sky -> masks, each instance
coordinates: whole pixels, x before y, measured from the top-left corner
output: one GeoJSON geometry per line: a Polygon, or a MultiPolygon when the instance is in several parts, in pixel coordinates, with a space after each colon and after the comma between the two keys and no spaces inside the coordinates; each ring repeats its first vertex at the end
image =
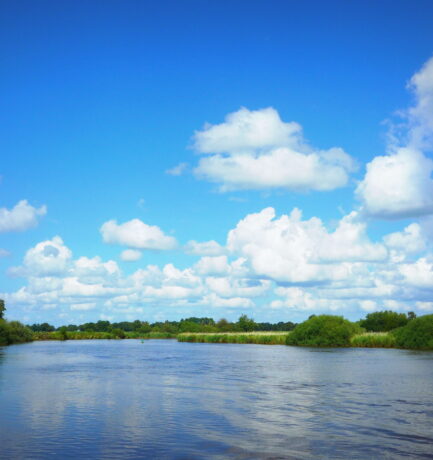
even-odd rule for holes
{"type": "Polygon", "coordinates": [[[338,314],[354,320],[381,309],[424,314],[433,312],[433,10],[432,1],[221,1],[42,1],[5,0],[0,3],[0,297],[6,301],[8,319],[32,323],[44,321],[57,325],[101,320],[175,320],[191,316],[235,319],[245,313],[258,321],[301,321],[316,313],[338,314]]]}

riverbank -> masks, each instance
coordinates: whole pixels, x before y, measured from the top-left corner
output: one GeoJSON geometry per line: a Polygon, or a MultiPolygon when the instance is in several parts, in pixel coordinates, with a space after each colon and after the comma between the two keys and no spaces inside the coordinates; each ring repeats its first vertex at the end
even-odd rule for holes
{"type": "Polygon", "coordinates": [[[288,333],[287,332],[267,331],[257,331],[255,332],[249,332],[241,333],[237,332],[233,333],[182,333],[177,336],[177,340],[180,342],[215,343],[227,343],[250,344],[281,345],[285,345],[288,333]]]}

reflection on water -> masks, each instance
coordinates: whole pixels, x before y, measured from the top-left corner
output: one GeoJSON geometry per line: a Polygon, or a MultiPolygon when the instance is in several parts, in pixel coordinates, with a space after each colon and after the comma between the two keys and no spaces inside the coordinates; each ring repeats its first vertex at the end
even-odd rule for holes
{"type": "Polygon", "coordinates": [[[179,343],[175,341],[127,341],[40,342],[0,349],[0,457],[32,459],[59,458],[157,458],[168,459],[231,458],[248,459],[285,458],[289,459],[346,458],[433,458],[433,353],[366,349],[318,350],[278,346],[179,343]]]}

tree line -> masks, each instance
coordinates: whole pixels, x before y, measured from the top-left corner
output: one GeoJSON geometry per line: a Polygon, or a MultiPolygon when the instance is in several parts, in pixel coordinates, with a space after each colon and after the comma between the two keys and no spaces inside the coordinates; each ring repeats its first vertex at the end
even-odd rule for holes
{"type": "Polygon", "coordinates": [[[40,324],[33,324],[28,327],[35,332],[51,332],[65,330],[68,332],[111,332],[114,330],[120,330],[126,332],[133,332],[145,334],[159,332],[163,333],[176,334],[186,332],[241,332],[264,331],[292,331],[297,324],[289,321],[285,322],[272,323],[266,322],[256,322],[251,318],[246,315],[241,315],[237,322],[231,322],[224,318],[216,322],[213,318],[205,317],[191,317],[175,321],[152,322],[137,320],[133,321],[111,322],[106,320],[102,320],[95,322],[89,322],[78,325],[72,324],[55,328],[57,327],[45,322],[40,324]]]}

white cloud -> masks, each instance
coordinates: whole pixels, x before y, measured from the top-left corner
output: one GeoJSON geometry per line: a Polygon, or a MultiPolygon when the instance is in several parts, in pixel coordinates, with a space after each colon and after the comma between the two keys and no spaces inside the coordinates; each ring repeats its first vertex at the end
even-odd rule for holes
{"type": "Polygon", "coordinates": [[[389,154],[382,156],[377,156],[367,165],[365,177],[357,187],[356,194],[362,203],[365,212],[371,216],[384,219],[394,219],[425,215],[433,213],[433,182],[432,177],[433,161],[425,155],[425,151],[432,147],[433,123],[433,57],[411,78],[410,87],[416,96],[416,104],[405,113],[407,122],[402,131],[397,136],[393,136],[388,147],[389,154]]]}
{"type": "Polygon", "coordinates": [[[130,262],[139,260],[142,256],[142,255],[141,251],[132,249],[123,250],[120,256],[121,260],[124,261],[130,262]]]}
{"type": "Polygon", "coordinates": [[[328,150],[316,150],[309,146],[303,138],[301,126],[294,122],[286,123],[281,120],[276,110],[272,108],[253,111],[243,108],[238,111],[227,115],[225,122],[218,125],[205,125],[204,129],[194,134],[194,147],[199,153],[211,155],[200,159],[198,167],[194,171],[197,176],[219,184],[221,191],[252,189],[287,188],[294,190],[330,190],[347,185],[350,172],[356,169],[355,161],[340,148],[332,148],[328,150]]]}
{"type": "Polygon", "coordinates": [[[406,227],[403,231],[399,232],[390,233],[384,237],[384,242],[388,247],[398,251],[402,251],[406,254],[416,253],[422,251],[426,249],[427,243],[426,239],[423,233],[421,226],[417,223],[412,223],[406,227]]]}
{"type": "Polygon", "coordinates": [[[427,288],[433,290],[433,262],[423,257],[418,260],[414,263],[410,264],[404,264],[398,267],[400,272],[404,277],[407,284],[421,288],[427,288]]]}
{"type": "Polygon", "coordinates": [[[204,304],[208,304],[209,306],[219,308],[217,307],[228,308],[250,308],[255,306],[254,302],[248,298],[236,297],[226,298],[222,298],[213,293],[211,293],[204,297],[203,302],[204,304]]]}
{"type": "Polygon", "coordinates": [[[362,261],[366,262],[381,261],[385,260],[387,256],[387,250],[383,245],[370,242],[367,236],[365,223],[359,220],[356,213],[352,213],[342,219],[334,232],[328,232],[319,218],[313,218],[303,221],[299,210],[295,208],[289,216],[285,215],[275,220],[275,209],[267,208],[258,213],[249,215],[239,222],[235,229],[229,231],[227,246],[230,251],[244,256],[249,262],[254,273],[258,276],[268,277],[275,280],[297,283],[314,282],[320,282],[347,278],[351,275],[353,268],[349,263],[362,261]]]}
{"type": "Polygon", "coordinates": [[[211,257],[205,256],[200,259],[194,266],[195,271],[201,275],[223,275],[227,274],[230,268],[228,262],[227,256],[219,256],[211,257]]]}
{"type": "Polygon", "coordinates": [[[86,311],[95,309],[97,304],[94,302],[92,303],[82,303],[74,304],[70,305],[70,310],[75,311],[86,311]]]}
{"type": "Polygon", "coordinates": [[[368,214],[374,217],[389,219],[419,216],[433,212],[433,182],[431,175],[433,168],[433,161],[426,157],[419,151],[409,148],[400,148],[395,154],[375,157],[367,166],[367,171],[363,180],[358,186],[356,190],[357,195],[363,203],[368,214]]]}
{"type": "Polygon", "coordinates": [[[215,241],[213,240],[205,242],[198,242],[194,240],[190,240],[184,247],[184,250],[187,254],[203,256],[215,256],[222,255],[225,251],[225,249],[215,241]]]}
{"type": "Polygon", "coordinates": [[[416,104],[408,110],[408,114],[410,126],[410,144],[424,149],[431,147],[433,139],[432,137],[433,133],[433,56],[422,67],[411,79],[409,86],[415,95],[416,100],[416,104]]]}
{"type": "Polygon", "coordinates": [[[23,231],[36,226],[39,218],[45,215],[47,211],[47,207],[44,205],[39,208],[32,207],[26,200],[20,200],[10,211],[6,208],[0,208],[0,233],[9,232],[16,232],[23,231]]]}
{"type": "Polygon", "coordinates": [[[11,273],[21,276],[31,276],[35,277],[46,276],[60,276],[65,274],[71,266],[72,253],[69,248],[64,245],[63,241],[58,235],[49,240],[38,243],[35,247],[28,250],[24,258],[23,266],[11,269],[11,273]]]}
{"type": "Polygon", "coordinates": [[[11,254],[10,252],[2,248],[0,248],[0,258],[2,258],[10,256],[11,254]]]}
{"type": "Polygon", "coordinates": [[[175,176],[179,176],[183,174],[188,168],[188,164],[186,163],[181,163],[176,166],[166,171],[167,174],[175,176]]]}
{"type": "Polygon", "coordinates": [[[159,227],[148,225],[138,219],[134,219],[119,225],[114,219],[106,222],[101,226],[100,231],[103,237],[103,242],[111,244],[117,244],[138,249],[167,250],[174,249],[177,245],[176,239],[170,236],[165,235],[163,231],[159,227]]]}

